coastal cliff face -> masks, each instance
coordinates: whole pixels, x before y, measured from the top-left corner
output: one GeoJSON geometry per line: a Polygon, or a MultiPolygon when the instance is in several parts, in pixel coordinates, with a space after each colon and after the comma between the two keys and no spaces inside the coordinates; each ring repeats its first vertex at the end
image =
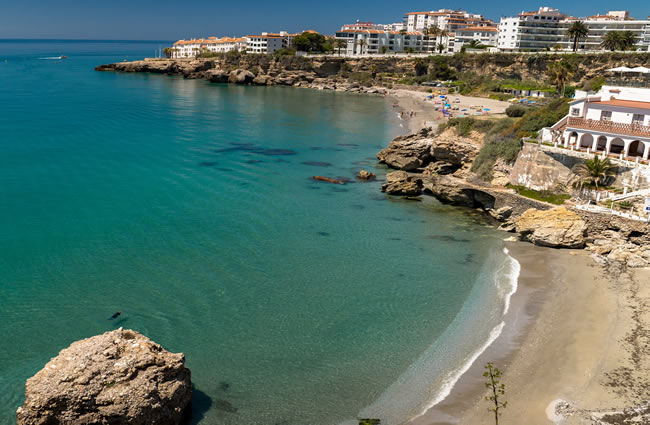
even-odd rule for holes
{"type": "Polygon", "coordinates": [[[195,59],[155,59],[102,65],[95,68],[99,71],[147,72],[184,76],[188,78],[204,78],[214,82],[227,82],[232,71],[239,69],[251,72],[257,80],[246,82],[261,85],[293,85],[317,82],[332,89],[332,84],[356,84],[360,87],[382,86],[389,87],[399,84],[401,79],[429,74],[430,79],[448,79],[448,73],[459,73],[470,72],[477,75],[500,79],[531,80],[544,81],[548,79],[548,68],[553,62],[563,61],[571,63],[575,70],[571,75],[571,81],[578,82],[604,75],[606,70],[624,64],[629,67],[642,66],[650,62],[650,54],[640,53],[627,54],[602,52],[597,54],[558,55],[541,53],[529,54],[485,53],[477,54],[458,54],[450,56],[436,56],[427,59],[403,57],[350,58],[331,56],[308,57],[259,55],[251,54],[226,55],[217,58],[195,59]]]}
{"type": "Polygon", "coordinates": [[[569,176],[571,165],[538,150],[536,145],[525,146],[513,167],[498,163],[494,166],[506,179],[494,179],[490,182],[481,181],[470,169],[483,144],[484,135],[476,131],[467,137],[460,137],[454,128],[450,128],[439,134],[430,129],[424,129],[416,133],[395,138],[388,146],[377,154],[379,161],[398,171],[389,174],[381,190],[391,195],[412,196],[428,193],[445,203],[466,207],[482,209],[500,223],[500,230],[517,233],[520,239],[541,246],[576,249],[585,248],[592,252],[595,260],[601,264],[618,265],[632,267],[647,267],[650,263],[650,225],[613,215],[595,213],[571,208],[571,203],[565,208],[521,196],[511,189],[504,187],[508,180],[521,184],[545,188],[549,181],[558,183],[569,176]]]}
{"type": "Polygon", "coordinates": [[[147,424],[176,425],[180,423],[184,413],[191,400],[192,388],[189,369],[185,367],[183,353],[170,353],[157,344],[135,331],[120,329],[73,343],[48,362],[43,369],[27,381],[25,404],[16,411],[17,425],[70,424],[147,424]]]}

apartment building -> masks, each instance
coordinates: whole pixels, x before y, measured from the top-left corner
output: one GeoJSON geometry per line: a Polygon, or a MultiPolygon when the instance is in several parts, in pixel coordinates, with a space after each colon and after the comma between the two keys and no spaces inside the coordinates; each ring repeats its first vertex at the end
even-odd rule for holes
{"type": "Polygon", "coordinates": [[[448,44],[449,51],[454,52],[460,52],[462,48],[472,41],[475,41],[484,46],[493,47],[497,47],[499,33],[497,27],[485,26],[480,27],[466,27],[461,29],[457,29],[449,39],[448,44]]]}
{"type": "Polygon", "coordinates": [[[376,24],[372,22],[368,21],[364,22],[358,20],[353,24],[346,24],[341,27],[341,31],[352,30],[369,30],[392,31],[400,31],[405,29],[405,26],[403,22],[388,24],[376,24]]]}
{"type": "Polygon", "coordinates": [[[290,34],[282,30],[280,33],[270,33],[264,32],[259,35],[247,35],[246,38],[247,47],[246,51],[249,53],[272,54],[281,49],[291,47],[293,44],[293,39],[300,34],[290,34]]]}
{"type": "Polygon", "coordinates": [[[582,21],[589,29],[589,33],[586,39],[580,41],[578,47],[582,50],[599,50],[603,37],[607,32],[616,31],[630,31],[635,34],[637,41],[637,50],[650,51],[650,20],[639,20],[630,17],[628,11],[611,11],[604,15],[595,15],[584,18],[570,17],[556,9],[548,7],[540,7],[538,11],[522,12],[517,17],[505,17],[500,19],[498,38],[498,49],[504,51],[515,51],[559,49],[572,49],[574,43],[566,33],[571,24],[578,20],[582,21]]]}
{"type": "Polygon", "coordinates": [[[174,43],[171,55],[172,58],[187,58],[194,57],[202,51],[206,51],[219,53],[223,53],[235,50],[241,51],[246,50],[246,38],[235,38],[225,37],[221,38],[213,37],[209,37],[206,39],[201,39],[179,40],[174,43]]]}
{"type": "MultiPolygon", "coordinates": [[[[458,10],[441,9],[437,11],[423,12],[411,12],[405,14],[404,21],[407,31],[417,31],[426,32],[428,28],[436,27],[442,30],[446,31],[447,35],[443,37],[432,38],[426,47],[431,51],[436,51],[437,44],[442,43],[446,52],[456,52],[460,50],[465,41],[470,36],[470,32],[464,31],[460,35],[459,32],[467,28],[486,27],[496,29],[497,27],[494,22],[485,18],[481,15],[458,10]]],[[[491,30],[475,33],[480,35],[471,34],[472,38],[477,37],[484,38],[486,42],[490,41],[492,37],[483,34],[491,34],[496,31],[491,30]]]]}
{"type": "Polygon", "coordinates": [[[348,55],[371,54],[386,53],[404,52],[412,49],[415,53],[422,52],[427,52],[429,37],[420,32],[407,32],[393,31],[371,30],[344,30],[336,32],[336,40],[343,40],[347,42],[346,47],[340,51],[348,55]]]}

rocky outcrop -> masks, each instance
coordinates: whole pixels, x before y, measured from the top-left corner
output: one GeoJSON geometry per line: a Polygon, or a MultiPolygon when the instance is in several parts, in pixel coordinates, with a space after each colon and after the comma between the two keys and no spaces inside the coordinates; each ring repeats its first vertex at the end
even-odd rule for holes
{"type": "Polygon", "coordinates": [[[376,178],[376,174],[374,173],[369,172],[365,170],[361,170],[358,174],[357,177],[358,179],[363,180],[373,180],[376,178]]]}
{"type": "Polygon", "coordinates": [[[387,148],[384,149],[377,154],[378,160],[392,168],[407,171],[411,171],[424,166],[431,160],[431,148],[433,144],[433,135],[431,129],[422,129],[420,132],[404,136],[400,136],[391,141],[387,148]]]}
{"type": "Polygon", "coordinates": [[[236,84],[249,84],[254,80],[255,76],[252,72],[245,70],[239,69],[231,71],[229,75],[228,82],[236,84]]]}
{"type": "Polygon", "coordinates": [[[179,424],[191,400],[192,388],[189,369],[185,367],[183,353],[170,353],[144,336],[134,331],[119,329],[73,343],[46,364],[44,368],[26,382],[25,404],[17,410],[16,416],[18,425],[72,424],[144,424],[175,425],[179,424]]]}
{"type": "Polygon", "coordinates": [[[396,171],[386,175],[386,183],[382,187],[382,191],[392,195],[409,196],[418,196],[422,194],[422,180],[414,176],[410,176],[406,171],[396,171]]]}
{"type": "Polygon", "coordinates": [[[520,216],[514,219],[515,230],[519,233],[521,239],[526,240],[536,245],[559,248],[583,248],[585,244],[585,236],[587,228],[586,224],[577,214],[562,207],[558,207],[543,211],[534,209],[530,209],[526,211],[520,216]]]}
{"type": "Polygon", "coordinates": [[[230,74],[223,70],[212,69],[203,73],[204,77],[209,81],[215,83],[225,83],[229,82],[229,78],[230,74]]]}

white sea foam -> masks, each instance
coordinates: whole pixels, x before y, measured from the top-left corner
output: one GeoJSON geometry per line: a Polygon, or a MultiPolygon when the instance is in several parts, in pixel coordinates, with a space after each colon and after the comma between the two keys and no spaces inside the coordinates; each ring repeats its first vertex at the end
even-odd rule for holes
{"type": "MultiPolygon", "coordinates": [[[[462,337],[457,334],[462,324],[456,327],[451,326],[440,339],[445,342],[437,341],[392,384],[373,404],[362,411],[361,415],[368,415],[376,417],[382,417],[382,423],[392,424],[402,422],[406,413],[400,404],[408,404],[412,399],[412,393],[430,393],[429,402],[424,403],[420,402],[416,411],[412,405],[408,414],[411,420],[422,415],[448,397],[454,387],[463,374],[467,372],[478,358],[501,334],[505,325],[503,318],[509,310],[511,297],[517,290],[520,271],[520,265],[518,261],[509,255],[509,251],[505,247],[503,251],[507,259],[491,270],[492,290],[496,289],[498,297],[503,306],[498,323],[487,332],[487,338],[477,347],[473,349],[467,347],[469,352],[460,362],[459,366],[449,371],[441,378],[442,374],[438,371],[431,370],[431,362],[439,356],[449,356],[449,346],[458,349],[459,345],[466,343],[466,338],[462,337]],[[438,380],[437,389],[433,391],[428,386],[434,380],[438,380]],[[397,417],[398,412],[402,413],[401,417],[397,417]]],[[[470,310],[474,307],[469,305],[470,310]]]]}

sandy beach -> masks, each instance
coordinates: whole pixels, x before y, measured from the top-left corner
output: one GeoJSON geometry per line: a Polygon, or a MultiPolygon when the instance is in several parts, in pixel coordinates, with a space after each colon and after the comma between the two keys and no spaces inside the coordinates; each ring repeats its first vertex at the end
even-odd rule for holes
{"type": "MultiPolygon", "coordinates": [[[[650,311],[650,287],[644,284],[650,281],[650,269],[618,269],[601,267],[583,250],[561,250],[537,247],[523,242],[507,242],[506,246],[521,265],[518,290],[512,297],[510,310],[504,319],[505,326],[501,335],[480,357],[458,382],[445,400],[411,421],[409,425],[476,424],[494,424],[494,418],[488,410],[483,374],[486,362],[492,362],[502,371],[508,405],[501,417],[504,423],[520,423],[545,425],[553,423],[573,425],[593,423],[592,418],[637,405],[650,398],[650,311]],[[556,407],[563,401],[566,408],[563,416],[558,415],[556,407]]],[[[397,113],[404,111],[404,127],[411,132],[438,124],[445,119],[440,112],[435,111],[433,102],[424,100],[428,93],[401,89],[390,92],[397,113]],[[408,116],[411,110],[417,112],[414,117],[408,116]]],[[[503,114],[509,103],[488,99],[451,95],[451,99],[460,98],[459,110],[476,104],[489,109],[488,115],[503,114]]]]}
{"type": "MultiPolygon", "coordinates": [[[[402,121],[402,126],[412,132],[418,131],[420,129],[426,127],[435,127],[441,122],[445,120],[442,113],[434,109],[436,105],[434,102],[436,96],[431,100],[426,100],[427,96],[432,94],[422,91],[399,89],[389,91],[389,97],[393,104],[393,108],[396,114],[403,112],[402,121]],[[415,112],[414,116],[409,115],[411,111],[415,112]]],[[[489,111],[482,111],[481,116],[499,114],[503,114],[510,103],[486,98],[457,95],[449,95],[453,106],[459,109],[453,111],[454,116],[476,112],[476,107],[481,107],[480,109],[489,109],[489,111]],[[462,113],[461,109],[467,109],[468,111],[462,113]],[[460,102],[454,102],[457,98],[460,102]]]]}
{"type": "Polygon", "coordinates": [[[638,404],[650,397],[646,382],[649,376],[650,366],[647,344],[647,331],[650,320],[650,312],[642,310],[650,301],[650,290],[639,283],[650,281],[650,272],[646,270],[631,272],[606,271],[595,263],[584,251],[556,250],[537,247],[521,242],[507,242],[508,249],[521,265],[518,291],[513,297],[510,311],[505,318],[506,325],[502,334],[480,357],[457,384],[449,397],[422,416],[411,421],[411,425],[472,424],[492,424],[495,420],[488,411],[482,374],[485,363],[492,362],[503,371],[508,405],[502,416],[503,422],[546,425],[552,423],[585,424],[592,413],[617,410],[638,404]],[[554,415],[557,401],[568,401],[572,413],[566,417],[554,415]]]}

